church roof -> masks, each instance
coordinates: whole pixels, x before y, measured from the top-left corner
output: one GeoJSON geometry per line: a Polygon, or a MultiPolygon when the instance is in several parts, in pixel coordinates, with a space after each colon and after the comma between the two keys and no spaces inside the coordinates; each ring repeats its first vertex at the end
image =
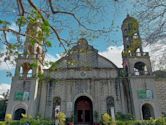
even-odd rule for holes
{"type": "Polygon", "coordinates": [[[65,56],[61,58],[53,64],[50,68],[50,70],[52,70],[62,68],[78,68],[83,67],[100,68],[112,68],[117,69],[117,66],[109,60],[106,58],[98,54],[98,50],[93,47],[94,46],[89,45],[87,40],[84,38],[82,38],[78,40],[77,45],[72,47],[65,56]]]}

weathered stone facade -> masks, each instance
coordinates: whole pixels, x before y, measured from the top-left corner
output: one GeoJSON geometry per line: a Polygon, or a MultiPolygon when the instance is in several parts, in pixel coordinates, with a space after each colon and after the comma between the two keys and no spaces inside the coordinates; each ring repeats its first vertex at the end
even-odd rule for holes
{"type": "Polygon", "coordinates": [[[156,78],[155,81],[156,85],[155,83],[156,87],[156,90],[158,98],[158,99],[160,110],[162,114],[162,115],[166,115],[166,77],[164,78],[165,77],[162,78],[161,76],[160,78],[156,78]]]}
{"type": "MultiPolygon", "coordinates": [[[[52,65],[49,69],[42,69],[42,48],[35,49],[40,45],[35,45],[33,49],[26,47],[26,51],[34,51],[34,55],[24,55],[18,57],[15,76],[13,76],[9,102],[7,109],[7,113],[13,114],[13,119],[19,119],[22,112],[33,116],[40,115],[45,118],[54,119],[55,117],[55,110],[59,110],[65,113],[68,117],[74,116],[74,123],[86,123],[90,124],[96,120],[94,112],[98,114],[99,118],[103,113],[107,112],[111,115],[118,112],[125,114],[129,113],[134,115],[138,119],[148,119],[151,117],[157,118],[161,115],[158,103],[160,99],[164,100],[166,96],[164,96],[165,90],[165,81],[163,81],[156,83],[154,75],[152,74],[152,70],[150,60],[148,53],[143,52],[141,44],[136,48],[141,51],[137,52],[129,49],[133,42],[134,37],[128,34],[130,22],[133,22],[133,17],[128,17],[123,21],[122,29],[124,42],[123,63],[123,68],[119,68],[106,58],[98,54],[98,50],[89,45],[86,39],[81,38],[73,48],[63,57],[54,63],[52,65]],[[33,67],[29,66],[35,61],[37,66],[33,67]],[[32,71],[30,77],[29,74],[30,70],[32,71]],[[35,74],[40,74],[43,78],[35,74]],[[21,67],[23,72],[21,74],[21,67]]],[[[161,101],[161,110],[165,110],[165,102],[161,101]]],[[[134,33],[135,37],[139,39],[138,28],[134,33]]],[[[26,41],[26,46],[30,45],[26,41]]]]}

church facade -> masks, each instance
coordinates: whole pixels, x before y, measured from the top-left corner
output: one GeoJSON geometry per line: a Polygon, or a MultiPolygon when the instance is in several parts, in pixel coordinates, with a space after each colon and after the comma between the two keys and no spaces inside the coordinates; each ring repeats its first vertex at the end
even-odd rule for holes
{"type": "MultiPolygon", "coordinates": [[[[133,17],[127,16],[122,25],[122,29],[124,49],[122,53],[123,63],[123,68],[119,68],[108,59],[98,54],[98,51],[93,46],[89,45],[87,40],[83,38],[79,39],[76,45],[72,47],[66,55],[54,63],[52,65],[49,69],[43,69],[43,63],[44,57],[42,47],[37,43],[33,46],[30,45],[28,37],[25,42],[25,54],[18,56],[15,74],[12,79],[11,90],[6,113],[9,113],[13,115],[13,119],[18,120],[21,118],[21,113],[25,113],[34,116],[39,115],[44,118],[55,119],[55,109],[65,113],[67,117],[74,117],[74,124],[91,124],[101,117],[100,116],[106,112],[113,116],[118,112],[125,114],[129,113],[133,115],[138,119],[143,119],[156,118],[161,116],[161,114],[158,101],[160,100],[157,95],[156,91],[155,78],[152,72],[150,58],[147,52],[143,52],[140,35],[139,34],[139,24],[133,17]],[[36,65],[33,66],[34,60],[36,65]]],[[[35,30],[34,26],[28,30],[35,30]]]]}

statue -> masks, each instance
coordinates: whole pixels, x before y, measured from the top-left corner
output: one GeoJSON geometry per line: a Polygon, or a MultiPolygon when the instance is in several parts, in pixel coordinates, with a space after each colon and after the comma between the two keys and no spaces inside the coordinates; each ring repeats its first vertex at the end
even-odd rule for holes
{"type": "Polygon", "coordinates": [[[59,107],[56,107],[55,110],[55,125],[59,125],[59,121],[58,116],[60,111],[59,107]]]}

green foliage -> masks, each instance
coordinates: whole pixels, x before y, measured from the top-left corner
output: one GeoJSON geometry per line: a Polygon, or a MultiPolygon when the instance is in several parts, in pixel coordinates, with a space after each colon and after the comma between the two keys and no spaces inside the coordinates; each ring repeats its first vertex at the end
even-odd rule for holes
{"type": "Polygon", "coordinates": [[[3,25],[11,25],[8,21],[0,20],[0,24],[3,25]]]}
{"type": "Polygon", "coordinates": [[[138,31],[139,27],[139,22],[134,18],[130,17],[130,20],[129,18],[125,24],[124,23],[125,27],[130,27],[128,26],[132,27],[127,31],[127,35],[129,36],[133,36],[135,32],[136,33],[138,31]]]}
{"type": "Polygon", "coordinates": [[[3,120],[5,116],[5,113],[7,105],[6,100],[2,99],[4,100],[0,100],[0,120],[3,120]]]}
{"type": "Polygon", "coordinates": [[[129,48],[126,50],[122,52],[122,56],[125,57],[136,52],[136,51],[141,45],[141,40],[137,38],[138,39],[133,39],[133,40],[129,48]]]}
{"type": "Polygon", "coordinates": [[[17,25],[22,27],[23,25],[24,27],[27,22],[26,18],[23,16],[19,16],[21,17],[17,19],[16,23],[17,25]]]}
{"type": "Polygon", "coordinates": [[[47,120],[43,120],[29,119],[31,120],[27,120],[13,121],[7,122],[3,121],[5,122],[0,122],[0,125],[24,125],[27,121],[32,125],[51,125],[54,123],[51,121],[47,120]]]}
{"type": "Polygon", "coordinates": [[[42,80],[46,78],[46,76],[44,74],[40,73],[39,72],[38,76],[40,80],[42,80]]]}
{"type": "Polygon", "coordinates": [[[35,45],[35,41],[36,40],[32,39],[30,41],[32,46],[33,45],[34,46],[35,45]]]}
{"type": "MultiPolygon", "coordinates": [[[[117,120],[116,122],[112,122],[112,121],[107,125],[166,125],[166,118],[164,117],[160,117],[162,118],[147,120],[128,120],[122,121],[124,120],[117,120]]],[[[24,125],[27,121],[32,125],[53,125],[53,121],[49,120],[41,119],[23,119],[19,121],[10,121],[10,124],[9,125],[20,125],[24,125]]],[[[0,125],[8,125],[8,124],[6,123],[8,122],[2,121],[4,122],[0,122],[0,125]]],[[[68,122],[72,120],[68,119],[68,122]]]]}
{"type": "Polygon", "coordinates": [[[6,123],[4,122],[0,122],[0,125],[6,125],[6,123]]]}
{"type": "Polygon", "coordinates": [[[111,125],[112,122],[112,118],[111,117],[108,113],[104,113],[101,117],[101,123],[104,125],[111,125]]]}
{"type": "Polygon", "coordinates": [[[53,44],[49,41],[47,41],[45,40],[49,37],[50,33],[50,26],[49,21],[45,19],[44,21],[43,19],[39,13],[37,11],[33,10],[30,16],[27,17],[28,22],[27,20],[26,22],[26,18],[24,21],[24,18],[19,18],[17,22],[23,24],[25,24],[27,22],[29,23],[28,26],[31,27],[29,30],[28,34],[30,37],[31,44],[34,45],[36,42],[41,43],[42,41],[46,41],[45,44],[47,47],[51,47],[52,45],[53,44]],[[36,32],[36,26],[40,27],[41,30],[37,31],[36,32]],[[35,27],[33,27],[34,25],[35,27]]]}
{"type": "Polygon", "coordinates": [[[125,69],[120,69],[120,73],[119,71],[121,77],[126,77],[127,73],[125,69]]]}
{"type": "Polygon", "coordinates": [[[118,120],[120,121],[116,121],[116,125],[166,125],[166,118],[164,117],[162,117],[157,119],[143,120],[136,120],[122,121],[118,120]]]}
{"type": "Polygon", "coordinates": [[[47,47],[51,47],[52,46],[52,42],[50,41],[46,41],[46,45],[47,47]]]}
{"type": "Polygon", "coordinates": [[[127,120],[125,121],[130,120],[134,120],[135,119],[133,115],[131,114],[122,114],[121,112],[117,112],[116,115],[116,120],[124,121],[127,120]]]}
{"type": "Polygon", "coordinates": [[[34,62],[30,64],[31,69],[32,68],[36,68],[38,66],[37,62],[34,62]]]}

